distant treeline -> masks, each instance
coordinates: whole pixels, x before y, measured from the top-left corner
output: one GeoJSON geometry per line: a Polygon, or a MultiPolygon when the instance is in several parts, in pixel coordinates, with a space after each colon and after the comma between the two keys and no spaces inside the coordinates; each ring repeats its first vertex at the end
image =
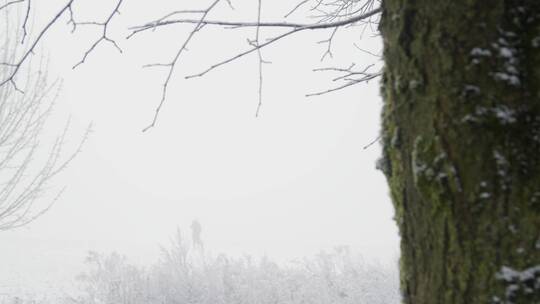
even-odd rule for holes
{"type": "MultiPolygon", "coordinates": [[[[195,247],[178,232],[174,240],[168,248],[163,248],[161,258],[155,264],[148,267],[131,265],[125,257],[115,253],[106,255],[90,252],[86,260],[88,270],[77,278],[82,293],[75,297],[66,297],[62,301],[66,303],[91,304],[302,304],[357,304],[361,303],[378,304],[391,304],[400,302],[398,273],[396,267],[392,267],[367,263],[361,257],[353,255],[346,247],[336,248],[332,253],[322,253],[314,257],[290,263],[282,267],[268,258],[254,259],[249,257],[233,258],[222,255],[215,257],[205,254],[202,247],[195,247]]],[[[39,301],[31,302],[21,301],[13,303],[29,303],[52,304],[39,301]]]]}

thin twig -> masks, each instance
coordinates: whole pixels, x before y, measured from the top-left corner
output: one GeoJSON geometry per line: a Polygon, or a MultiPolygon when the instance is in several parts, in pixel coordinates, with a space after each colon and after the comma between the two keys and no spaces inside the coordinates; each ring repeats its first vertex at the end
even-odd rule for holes
{"type": "Polygon", "coordinates": [[[23,36],[21,40],[21,44],[24,44],[25,39],[28,34],[27,29],[27,25],[30,13],[31,7],[31,0],[26,0],[28,1],[27,10],[26,12],[24,21],[22,26],[23,30],[23,36]]]}
{"type": "Polygon", "coordinates": [[[29,49],[24,53],[21,59],[14,64],[15,65],[13,69],[6,79],[0,82],[0,87],[1,87],[7,84],[15,84],[14,78],[21,67],[24,63],[34,51],[34,50],[43,37],[64,13],[70,8],[72,4],[75,0],[70,0],[46,25],[41,31],[35,40],[31,45],[29,49]]]}
{"type": "Polygon", "coordinates": [[[287,18],[295,12],[301,7],[305,4],[311,0],[304,0],[299,3],[290,11],[283,17],[286,18],[287,18]]]}
{"type": "Polygon", "coordinates": [[[335,27],[332,31],[332,32],[329,38],[318,42],[320,44],[326,43],[327,44],[327,48],[320,60],[321,62],[328,56],[331,58],[333,58],[332,47],[332,43],[335,36],[335,35],[339,29],[339,27],[335,27]]]}
{"type": "MultiPolygon", "coordinates": [[[[263,86],[263,66],[264,60],[262,56],[262,53],[260,48],[257,49],[258,57],[258,66],[259,78],[258,99],[258,103],[255,115],[255,117],[258,117],[259,115],[262,104],[262,100],[263,92],[262,94],[263,86]]],[[[262,0],[258,0],[258,10],[257,23],[261,23],[261,18],[262,0]]],[[[260,27],[256,27],[256,31],[255,46],[259,48],[260,27]]]]}
{"type": "Polygon", "coordinates": [[[196,25],[194,29],[191,31],[181,47],[177,52],[172,62],[167,65],[169,68],[168,74],[164,83],[162,87],[162,92],[161,99],[155,111],[151,124],[150,124],[142,130],[143,133],[154,127],[157,121],[157,119],[163,106],[166,99],[167,94],[168,86],[173,74],[175,66],[181,55],[186,49],[188,44],[194,36],[205,24],[204,22],[206,17],[210,12],[221,0],[215,0],[205,11],[201,16],[200,20],[196,25]]]}
{"type": "Polygon", "coordinates": [[[73,66],[73,69],[75,69],[80,65],[84,63],[89,55],[93,52],[98,45],[103,41],[108,42],[114,46],[120,53],[123,53],[122,49],[119,46],[115,40],[109,38],[107,35],[108,26],[112,19],[116,14],[120,14],[119,9],[123,1],[124,0],[119,0],[116,6],[112,12],[105,21],[101,23],[95,22],[80,22],[78,23],[73,20],[72,10],[71,12],[71,18],[70,22],[73,23],[74,29],[78,25],[96,25],[102,27],[102,34],[99,39],[96,40],[91,46],[84,54],[82,58],[78,63],[73,66]]]}
{"type": "MultiPolygon", "coordinates": [[[[368,18],[380,12],[380,9],[377,9],[370,12],[360,16],[343,21],[333,23],[325,24],[316,24],[308,25],[301,27],[295,27],[291,30],[268,40],[268,41],[264,43],[247,50],[227,59],[217,63],[211,66],[205,70],[199,73],[191,75],[186,77],[187,79],[191,78],[200,77],[217,68],[224,65],[234,61],[258,50],[274,43],[284,38],[302,31],[311,30],[316,30],[337,27],[345,25],[348,22],[356,22],[363,19],[368,18]]],[[[264,26],[264,23],[261,23],[261,26],[264,26]]]]}
{"type": "Polygon", "coordinates": [[[5,4],[1,6],[0,5],[0,10],[4,9],[14,4],[20,3],[25,1],[27,0],[14,0],[16,1],[12,1],[5,4]]]}
{"type": "Polygon", "coordinates": [[[378,135],[376,139],[374,139],[374,140],[363,147],[363,150],[365,150],[369,148],[375,144],[375,143],[379,142],[382,137],[380,134],[379,137],[378,135]]]}
{"type": "Polygon", "coordinates": [[[342,75],[334,78],[332,81],[344,81],[345,83],[336,87],[329,89],[313,93],[307,94],[306,93],[306,97],[318,96],[341,90],[354,85],[361,83],[367,82],[382,75],[381,71],[373,73],[367,71],[374,65],[372,64],[367,66],[362,70],[354,70],[355,64],[351,64],[348,68],[337,68],[335,67],[314,69],[313,71],[318,72],[324,71],[341,73],[342,75]]]}
{"type": "MultiPolygon", "coordinates": [[[[257,20],[253,22],[238,22],[222,20],[207,20],[207,16],[221,0],[215,0],[206,10],[199,10],[175,11],[158,19],[139,26],[131,27],[131,32],[127,37],[128,39],[138,34],[149,30],[153,31],[160,27],[176,24],[194,24],[195,26],[170,63],[158,63],[145,65],[144,67],[162,67],[168,69],[168,73],[162,86],[161,98],[156,108],[151,123],[143,129],[143,133],[154,127],[167,97],[168,87],[174,71],[179,59],[196,33],[206,25],[219,26],[227,28],[241,28],[254,27],[256,31],[255,41],[248,40],[250,48],[235,55],[212,65],[199,73],[188,75],[186,79],[201,77],[218,68],[257,51],[259,62],[259,76],[258,101],[256,116],[258,116],[262,105],[263,79],[263,66],[265,62],[261,54],[262,49],[287,37],[303,31],[329,29],[333,30],[330,38],[324,41],[328,44],[327,52],[322,57],[331,56],[332,40],[339,28],[352,25],[367,20],[381,12],[381,8],[374,8],[365,4],[354,12],[362,12],[352,15],[353,3],[340,4],[340,11],[350,8],[351,12],[341,14],[336,12],[326,19],[330,22],[319,22],[307,24],[301,23],[277,22],[261,22],[261,2],[259,1],[257,20]],[[281,28],[290,30],[270,38],[261,44],[260,37],[261,28],[281,28]],[[169,20],[173,15],[200,14],[200,17],[196,19],[182,18],[174,20],[169,20]],[[349,18],[341,18],[345,15],[349,18]]],[[[328,93],[358,83],[367,81],[378,76],[374,74],[363,74],[351,71],[351,72],[335,80],[345,80],[345,84],[333,89],[327,90],[328,93]]],[[[318,0],[312,10],[316,11],[323,7],[334,5],[323,0],[318,0]]],[[[303,1],[288,14],[290,14],[309,1],[303,1]]],[[[307,95],[310,96],[323,94],[327,91],[307,95]]],[[[366,0],[371,4],[375,0],[366,0]]]]}

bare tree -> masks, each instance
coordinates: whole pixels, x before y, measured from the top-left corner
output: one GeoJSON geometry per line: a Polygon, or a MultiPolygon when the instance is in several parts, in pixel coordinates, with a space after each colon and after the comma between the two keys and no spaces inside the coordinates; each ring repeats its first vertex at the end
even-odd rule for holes
{"type": "MultiPolygon", "coordinates": [[[[160,67],[166,69],[167,75],[163,84],[161,99],[156,109],[152,122],[143,131],[147,130],[155,126],[158,116],[167,97],[167,90],[172,76],[176,67],[194,36],[208,26],[216,26],[228,29],[253,28],[255,32],[254,39],[247,39],[248,45],[246,49],[215,63],[198,73],[188,75],[186,79],[202,77],[216,69],[249,55],[256,54],[259,62],[258,66],[259,76],[258,104],[256,110],[256,117],[259,113],[261,108],[263,95],[263,65],[269,63],[263,57],[261,50],[286,38],[308,31],[330,31],[329,37],[318,42],[326,46],[321,61],[328,57],[332,57],[332,43],[338,31],[349,28],[364,27],[371,27],[373,34],[378,31],[372,26],[376,25],[381,11],[378,0],[305,0],[297,4],[288,12],[284,15],[283,20],[288,18],[302,9],[306,8],[309,18],[315,22],[301,23],[289,22],[285,20],[266,22],[262,21],[263,3],[259,0],[254,22],[231,21],[225,20],[215,20],[208,18],[220,3],[228,4],[230,8],[235,9],[229,0],[214,0],[206,7],[195,9],[173,11],[159,18],[138,26],[132,27],[128,39],[145,32],[151,32],[159,28],[177,25],[192,25],[192,29],[172,60],[166,63],[150,64],[145,67],[160,67]],[[275,29],[276,33],[263,39],[261,33],[261,28],[275,29]]],[[[335,72],[341,75],[332,80],[340,83],[336,87],[308,94],[305,96],[316,96],[340,90],[359,83],[366,82],[381,75],[380,71],[371,72],[372,64],[358,65],[354,63],[344,68],[335,67],[319,68],[313,70],[335,72]]]]}
{"type": "Polygon", "coordinates": [[[64,147],[69,126],[69,120],[60,134],[47,142],[45,130],[46,124],[50,119],[54,104],[55,94],[59,88],[58,82],[48,83],[45,61],[42,56],[37,64],[28,59],[27,65],[23,67],[18,67],[11,64],[19,54],[21,43],[27,36],[26,17],[22,26],[11,20],[7,13],[8,6],[22,1],[13,1],[3,5],[0,9],[5,9],[3,22],[4,28],[0,36],[3,47],[0,53],[0,77],[9,79],[16,68],[21,79],[17,82],[12,78],[9,85],[0,86],[0,231],[12,229],[28,224],[46,212],[58,198],[62,191],[58,191],[51,199],[45,195],[50,185],[51,180],[69,164],[80,150],[86,134],[75,152],[69,155],[63,156],[62,149],[64,147]]]}
{"type": "MultiPolygon", "coordinates": [[[[380,0],[304,0],[294,5],[288,12],[284,12],[282,19],[270,22],[263,21],[263,1],[259,0],[254,16],[255,21],[236,21],[211,19],[212,14],[221,6],[227,6],[234,11],[232,0],[211,0],[206,6],[200,7],[178,9],[138,26],[131,27],[127,40],[146,32],[151,32],[166,27],[177,25],[183,25],[192,27],[184,41],[169,62],[144,65],[148,68],[164,68],[165,74],[161,89],[161,96],[150,124],[142,130],[147,131],[156,125],[161,110],[165,102],[172,77],[183,56],[194,37],[207,27],[214,26],[232,30],[244,28],[254,28],[254,37],[247,39],[247,48],[230,57],[217,62],[198,73],[188,75],[186,79],[201,77],[216,69],[249,55],[257,55],[259,63],[258,67],[259,75],[258,102],[256,108],[256,116],[260,112],[263,96],[263,65],[270,63],[263,58],[262,50],[286,38],[308,31],[325,31],[330,34],[318,43],[324,45],[324,51],[320,61],[333,56],[333,42],[339,31],[350,29],[377,34],[377,26],[381,11],[380,0]],[[308,16],[305,23],[288,22],[290,18],[300,14],[308,16]],[[274,29],[274,34],[264,38],[261,32],[261,28],[274,29]]],[[[107,44],[123,52],[116,40],[110,37],[108,31],[114,17],[119,14],[124,0],[112,1],[110,13],[101,21],[77,21],[75,15],[77,0],[67,0],[65,5],[60,8],[58,12],[41,30],[34,40],[27,42],[28,48],[26,52],[9,63],[12,68],[11,73],[0,79],[0,86],[10,85],[16,87],[16,76],[19,70],[31,57],[35,48],[46,35],[63,17],[75,32],[79,26],[93,26],[102,28],[102,32],[83,55],[81,60],[73,65],[74,69],[84,63],[95,49],[103,44],[107,44]]],[[[331,72],[340,75],[331,80],[338,84],[334,87],[305,95],[314,96],[329,93],[371,80],[380,76],[382,72],[373,69],[376,65],[369,63],[362,64],[352,63],[346,67],[327,67],[313,69],[317,72],[331,72]]],[[[3,6],[27,5],[26,20],[31,9],[31,0],[7,1],[3,6]]],[[[350,44],[360,51],[365,51],[356,44],[350,44]]]]}

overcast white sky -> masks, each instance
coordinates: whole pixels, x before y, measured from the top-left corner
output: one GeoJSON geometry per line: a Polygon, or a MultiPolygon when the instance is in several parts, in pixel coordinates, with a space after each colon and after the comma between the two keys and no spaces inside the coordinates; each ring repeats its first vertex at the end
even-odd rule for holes
{"type": "MultiPolygon", "coordinates": [[[[140,132],[150,121],[160,97],[160,87],[166,75],[166,71],[142,69],[143,64],[169,61],[183,41],[188,28],[180,26],[145,34],[128,41],[124,40],[127,27],[157,18],[175,8],[198,8],[202,1],[127,1],[111,26],[111,36],[117,39],[124,52],[120,54],[109,45],[103,44],[75,71],[70,70],[98,34],[99,28],[82,28],[74,34],[61,21],[47,36],[40,51],[49,55],[51,80],[58,77],[64,80],[57,107],[56,120],[61,122],[72,114],[72,143],[77,142],[87,123],[94,122],[94,130],[82,153],[55,183],[69,187],[55,207],[41,219],[25,228],[0,234],[4,266],[25,263],[24,259],[35,259],[44,252],[36,244],[51,248],[50,255],[68,252],[81,261],[87,247],[104,251],[117,250],[135,258],[153,259],[159,244],[165,244],[178,226],[188,234],[191,221],[196,218],[202,223],[204,240],[211,251],[237,254],[268,255],[282,261],[314,253],[338,245],[347,245],[368,257],[390,262],[398,256],[399,241],[385,179],[374,167],[381,147],[362,148],[378,136],[381,101],[378,92],[378,80],[321,97],[305,98],[306,93],[328,88],[333,75],[312,73],[312,68],[377,62],[377,59],[355,49],[352,44],[360,37],[356,30],[337,34],[333,61],[319,62],[325,46],[315,43],[327,37],[328,32],[309,33],[291,38],[264,50],[264,57],[273,63],[265,66],[264,104],[259,118],[254,117],[257,101],[257,57],[250,56],[215,71],[200,79],[183,80],[184,75],[200,71],[215,62],[246,48],[245,38],[254,31],[209,29],[196,38],[175,72],[169,96],[156,128],[146,133],[140,132]]],[[[81,1],[74,13],[82,20],[102,20],[116,1],[81,1]]],[[[250,1],[234,1],[236,12],[221,9],[214,17],[254,20],[256,8],[250,1]]],[[[54,0],[36,4],[34,29],[39,28],[66,1],[54,0]]],[[[290,1],[266,1],[263,18],[277,19],[290,9],[290,1]]],[[[381,41],[366,34],[362,47],[374,51],[379,51],[381,41]]]]}

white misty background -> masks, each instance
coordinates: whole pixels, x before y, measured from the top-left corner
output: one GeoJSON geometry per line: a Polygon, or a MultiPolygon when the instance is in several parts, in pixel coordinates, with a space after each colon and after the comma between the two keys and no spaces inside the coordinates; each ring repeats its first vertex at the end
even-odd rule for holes
{"type": "MultiPolygon", "coordinates": [[[[228,295],[247,299],[285,297],[287,293],[302,294],[308,302],[340,299],[341,303],[376,302],[371,293],[382,299],[397,299],[397,262],[399,242],[384,176],[374,168],[380,154],[379,145],[362,148],[377,138],[381,103],[377,80],[330,94],[306,99],[305,94],[329,87],[331,76],[312,72],[313,67],[348,66],[352,57],[357,62],[373,62],[379,60],[351,46],[359,36],[344,32],[334,47],[334,59],[319,61],[326,48],[318,44],[321,33],[306,33],[264,50],[264,57],[273,64],[265,66],[264,102],[259,118],[254,117],[257,101],[257,57],[248,57],[199,79],[185,81],[182,77],[243,48],[246,39],[236,32],[212,29],[195,40],[172,83],[167,103],[155,128],[144,134],[139,131],[148,124],[159,98],[164,72],[140,68],[145,64],[168,60],[180,42],[170,37],[188,34],[188,30],[180,27],[121,42],[123,54],[110,47],[101,46],[76,70],[71,69],[99,33],[99,28],[81,28],[74,34],[61,21],[38,49],[47,58],[49,79],[62,79],[48,137],[70,117],[73,134],[83,134],[89,123],[93,121],[93,131],[75,161],[54,183],[68,186],[61,198],[45,216],[27,227],[0,234],[0,295],[43,299],[47,294],[80,297],[81,287],[96,288],[102,297],[119,296],[114,286],[136,291],[155,299],[160,290],[154,285],[178,287],[179,300],[189,290],[196,295],[209,291],[207,300],[225,296],[227,279],[236,291],[228,295]],[[203,224],[204,253],[193,253],[190,239],[165,245],[179,225],[185,232],[195,217],[203,224]],[[187,250],[189,259],[182,265],[166,257],[180,254],[187,250]],[[87,281],[74,279],[78,274],[87,272],[87,281]],[[83,264],[88,251],[96,252],[83,264]],[[150,285],[139,288],[142,280],[150,285]],[[105,268],[95,269],[99,261],[105,268]]],[[[128,27],[162,15],[178,6],[177,1],[162,1],[154,5],[128,0],[110,30],[113,37],[125,37],[128,27]]],[[[40,29],[64,2],[59,0],[33,3],[32,29],[40,29]]],[[[111,1],[82,2],[76,13],[81,20],[104,16],[110,11],[111,1]]],[[[217,10],[215,17],[234,15],[239,20],[253,19],[257,4],[238,0],[235,11],[217,10]]],[[[270,20],[281,18],[290,8],[290,1],[275,1],[266,3],[263,18],[270,20]]],[[[376,52],[380,51],[380,38],[364,35],[363,48],[376,52]]],[[[81,138],[75,136],[67,141],[68,147],[76,147],[81,138]]],[[[198,1],[188,1],[185,5],[197,7],[198,1]]]]}

